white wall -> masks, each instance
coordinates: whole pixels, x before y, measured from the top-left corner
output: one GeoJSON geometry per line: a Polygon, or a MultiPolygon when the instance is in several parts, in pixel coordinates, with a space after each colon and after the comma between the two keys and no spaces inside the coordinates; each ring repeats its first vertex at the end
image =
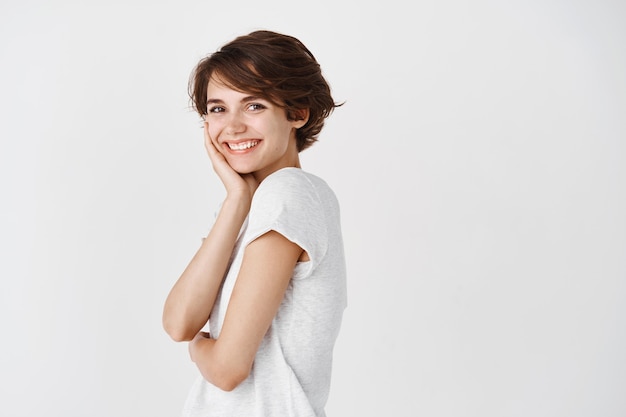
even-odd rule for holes
{"type": "Polygon", "coordinates": [[[626,5],[617,1],[464,2],[460,0],[423,2],[161,1],[77,2],[38,1],[0,3],[0,330],[0,414],[4,416],[88,417],[176,416],[195,374],[184,345],[171,342],[160,327],[161,306],[170,287],[195,250],[223,193],[205,156],[197,117],[187,108],[187,78],[196,61],[235,36],[261,27],[296,35],[315,53],[338,99],[348,101],[330,119],[319,143],[302,155],[304,168],[325,177],[341,199],[349,273],[349,305],[337,347],[328,417],[365,416],[622,416],[626,414],[626,76],[626,5]]]}

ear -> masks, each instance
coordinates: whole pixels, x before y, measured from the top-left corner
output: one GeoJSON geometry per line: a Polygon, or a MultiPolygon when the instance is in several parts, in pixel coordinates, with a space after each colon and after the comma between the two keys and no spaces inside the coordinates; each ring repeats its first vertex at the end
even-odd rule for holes
{"type": "Polygon", "coordinates": [[[310,113],[309,109],[300,109],[293,112],[293,118],[292,123],[295,128],[298,129],[304,126],[308,121],[310,114],[310,113]]]}

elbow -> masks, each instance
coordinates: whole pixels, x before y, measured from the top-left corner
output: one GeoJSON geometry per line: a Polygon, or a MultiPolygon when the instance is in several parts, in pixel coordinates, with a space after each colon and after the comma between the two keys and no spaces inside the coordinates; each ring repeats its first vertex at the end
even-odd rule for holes
{"type": "Polygon", "coordinates": [[[183,326],[177,325],[164,317],[162,322],[164,330],[170,337],[170,338],[176,342],[180,342],[191,341],[195,336],[198,332],[193,332],[183,326]]]}
{"type": "Polygon", "coordinates": [[[240,385],[249,375],[250,369],[245,369],[232,369],[224,370],[215,375],[211,378],[210,382],[217,387],[222,390],[228,392],[232,391],[240,385]]]}
{"type": "Polygon", "coordinates": [[[232,391],[237,387],[245,380],[246,380],[250,373],[250,369],[246,370],[243,370],[238,373],[234,373],[228,380],[224,382],[220,388],[226,391],[232,391]]]}
{"type": "Polygon", "coordinates": [[[188,342],[192,340],[194,336],[191,336],[183,332],[171,331],[167,331],[166,329],[166,331],[172,340],[176,342],[188,342]]]}

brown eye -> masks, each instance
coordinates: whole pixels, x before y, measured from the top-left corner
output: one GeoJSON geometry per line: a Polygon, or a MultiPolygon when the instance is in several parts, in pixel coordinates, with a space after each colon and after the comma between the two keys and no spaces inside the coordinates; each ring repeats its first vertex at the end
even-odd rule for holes
{"type": "Polygon", "coordinates": [[[248,106],[248,109],[252,111],[256,111],[264,109],[267,107],[259,103],[253,103],[248,106]]]}
{"type": "Polygon", "coordinates": [[[219,106],[215,106],[208,109],[208,113],[221,113],[225,111],[225,110],[223,107],[219,106]]]}

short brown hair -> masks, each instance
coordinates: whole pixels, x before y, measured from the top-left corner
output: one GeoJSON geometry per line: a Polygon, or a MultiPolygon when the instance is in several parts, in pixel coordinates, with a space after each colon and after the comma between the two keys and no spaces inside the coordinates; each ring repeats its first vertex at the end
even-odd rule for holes
{"type": "Polygon", "coordinates": [[[270,31],[260,30],[239,37],[221,47],[218,51],[202,59],[193,70],[189,83],[189,93],[194,109],[202,116],[207,115],[207,89],[209,81],[214,74],[231,88],[243,92],[256,94],[285,109],[288,120],[295,120],[301,110],[309,109],[309,118],[306,124],[296,131],[297,151],[302,151],[316,142],[325,120],[339,104],[332,98],[329,85],[322,75],[320,66],[313,55],[304,44],[294,37],[270,31]]]}

